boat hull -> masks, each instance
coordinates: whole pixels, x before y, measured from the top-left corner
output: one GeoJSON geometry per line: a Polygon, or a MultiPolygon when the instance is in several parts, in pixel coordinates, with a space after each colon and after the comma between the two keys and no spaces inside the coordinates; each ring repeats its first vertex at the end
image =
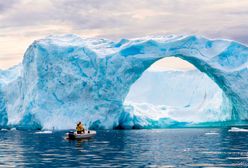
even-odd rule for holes
{"type": "Polygon", "coordinates": [[[77,139],[89,139],[95,136],[96,135],[96,131],[88,130],[86,131],[84,132],[86,133],[78,134],[76,133],[78,132],[70,132],[66,133],[66,139],[74,140],[77,139]]]}

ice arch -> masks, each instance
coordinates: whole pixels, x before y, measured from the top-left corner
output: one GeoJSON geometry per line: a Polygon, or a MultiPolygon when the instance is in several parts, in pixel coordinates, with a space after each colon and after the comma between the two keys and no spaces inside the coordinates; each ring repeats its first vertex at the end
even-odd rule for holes
{"type": "Polygon", "coordinates": [[[151,64],[165,57],[176,56],[189,62],[201,71],[207,74],[224,92],[232,104],[232,121],[248,120],[247,109],[248,102],[247,79],[248,48],[246,46],[236,42],[227,40],[210,40],[202,37],[194,36],[163,36],[149,37],[134,39],[124,39],[117,43],[106,39],[82,39],[75,35],[63,35],[61,36],[51,36],[34,42],[26,51],[22,64],[5,71],[0,72],[0,92],[1,106],[0,110],[2,127],[12,125],[28,128],[38,128],[36,127],[50,128],[54,127],[60,129],[72,127],[76,121],[82,120],[90,126],[104,128],[112,128],[116,126],[120,123],[120,115],[123,111],[123,102],[131,86],[151,64]]]}
{"type": "MultiPolygon", "coordinates": [[[[247,119],[247,99],[248,93],[245,88],[248,86],[245,80],[247,77],[247,68],[248,52],[247,47],[236,42],[221,40],[209,40],[204,38],[193,36],[189,36],[187,37],[176,37],[169,40],[164,40],[163,38],[155,39],[150,39],[130,46],[122,50],[121,54],[127,57],[134,57],[141,61],[138,65],[130,68],[129,72],[142,72],[148,68],[152,64],[161,58],[173,56],[178,57],[191,63],[198,69],[209,76],[224,92],[230,100],[232,104],[232,113],[233,120],[247,119]]],[[[137,73],[131,81],[132,82],[139,78],[142,73],[137,73]]]]}
{"type": "Polygon", "coordinates": [[[192,65],[184,61],[171,57],[174,59],[164,58],[156,62],[148,69],[141,76],[131,87],[129,92],[124,102],[124,108],[127,114],[131,116],[131,120],[122,120],[121,126],[127,128],[137,127],[146,128],[151,128],[185,127],[206,126],[225,125],[231,118],[231,106],[223,92],[207,75],[194,68],[192,65]],[[179,69],[170,65],[175,60],[181,62],[181,64],[188,68],[183,70],[178,67],[179,69]],[[141,122],[137,123],[133,118],[139,118],[141,122]],[[173,68],[173,70],[169,68],[173,68]]]}

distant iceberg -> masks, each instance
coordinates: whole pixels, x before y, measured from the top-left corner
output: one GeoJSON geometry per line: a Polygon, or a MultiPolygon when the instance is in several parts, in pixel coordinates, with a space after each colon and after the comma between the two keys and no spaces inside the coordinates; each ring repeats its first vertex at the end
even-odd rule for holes
{"type": "Polygon", "coordinates": [[[226,100],[222,102],[221,107],[225,109],[223,113],[225,119],[235,122],[243,121],[248,119],[248,83],[247,79],[248,75],[248,49],[245,45],[229,40],[210,40],[202,37],[194,36],[157,36],[132,39],[124,39],[117,42],[105,39],[83,39],[76,35],[50,36],[33,42],[26,51],[22,63],[7,70],[0,70],[0,127],[14,127],[26,129],[64,129],[73,128],[76,122],[80,120],[84,122],[87,127],[98,128],[114,128],[118,127],[127,128],[134,127],[143,128],[144,121],[149,123],[146,126],[156,127],[165,124],[184,125],[184,122],[177,122],[169,118],[157,120],[134,116],[131,109],[124,106],[125,99],[129,92],[131,86],[142,76],[143,72],[155,62],[163,58],[173,56],[178,57],[191,63],[199,70],[207,75],[216,83],[221,90],[226,100]],[[229,115],[224,112],[229,110],[229,115]],[[135,121],[134,125],[131,124],[135,121]]]}
{"type": "Polygon", "coordinates": [[[182,127],[196,125],[199,123],[208,122],[230,121],[232,117],[231,112],[232,108],[227,98],[221,89],[206,75],[196,70],[192,70],[190,71],[173,71],[155,72],[145,71],[141,77],[133,84],[124,102],[125,113],[132,114],[130,118],[122,119],[120,124],[125,128],[139,127],[142,128],[162,128],[184,126],[182,127]],[[158,125],[153,125],[156,121],[168,119],[175,122],[171,122],[158,125]],[[139,117],[139,122],[135,121],[139,117]]]}

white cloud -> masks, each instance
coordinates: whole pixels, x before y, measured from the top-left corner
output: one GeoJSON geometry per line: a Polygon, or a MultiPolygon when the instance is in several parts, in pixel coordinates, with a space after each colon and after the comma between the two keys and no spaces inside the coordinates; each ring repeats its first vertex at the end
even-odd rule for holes
{"type": "MultiPolygon", "coordinates": [[[[196,34],[208,36],[214,38],[229,38],[243,42],[248,43],[248,36],[247,32],[248,24],[248,1],[244,0],[227,0],[223,1],[209,0],[139,0],[108,0],[106,1],[98,0],[10,0],[0,2],[0,39],[2,46],[10,46],[0,48],[0,68],[3,68],[3,63],[7,58],[21,61],[24,51],[33,40],[55,33],[75,33],[84,36],[99,36],[113,39],[126,38],[156,34],[196,34]]],[[[11,61],[8,61],[4,67],[12,66],[11,61]]]]}

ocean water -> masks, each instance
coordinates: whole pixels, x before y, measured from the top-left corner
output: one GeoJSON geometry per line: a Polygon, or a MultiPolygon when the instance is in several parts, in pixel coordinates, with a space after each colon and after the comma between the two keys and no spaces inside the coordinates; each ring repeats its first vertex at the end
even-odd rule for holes
{"type": "Polygon", "coordinates": [[[64,139],[64,135],[67,131],[44,132],[26,131],[0,131],[0,167],[248,167],[248,132],[228,132],[228,128],[185,128],[183,129],[165,129],[143,130],[98,130],[95,138],[83,141],[69,141],[64,139]]]}

